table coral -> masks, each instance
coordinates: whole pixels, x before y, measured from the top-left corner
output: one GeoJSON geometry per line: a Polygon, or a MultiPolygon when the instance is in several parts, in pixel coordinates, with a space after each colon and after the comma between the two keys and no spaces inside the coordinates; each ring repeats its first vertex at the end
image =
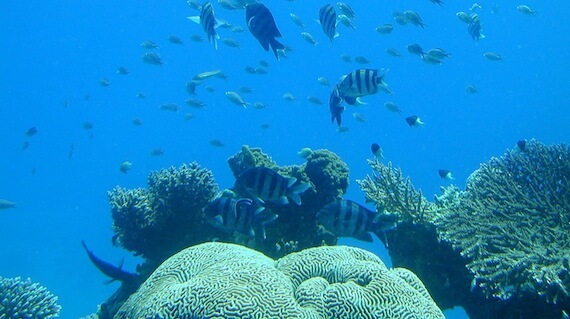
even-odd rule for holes
{"type": "Polygon", "coordinates": [[[313,248],[294,253],[275,261],[258,252],[234,244],[208,243],[185,249],[164,262],[120,309],[114,319],[133,318],[295,318],[304,319],[365,318],[444,318],[417,277],[405,269],[390,270],[373,254],[357,248],[339,246],[313,248]]]}
{"type": "Polygon", "coordinates": [[[404,179],[400,170],[376,161],[369,162],[376,173],[358,182],[365,192],[367,200],[374,202],[379,212],[395,214],[400,218],[396,229],[387,235],[394,265],[408,267],[420,276],[440,306],[446,308],[458,305],[463,306],[471,318],[506,317],[560,317],[563,309],[570,310],[570,256],[567,251],[570,244],[570,150],[564,144],[549,146],[531,139],[522,149],[509,150],[504,156],[490,159],[469,177],[465,192],[454,186],[445,188],[444,193],[431,203],[416,191],[408,178],[404,179]]]}
{"type": "Polygon", "coordinates": [[[58,298],[42,286],[37,283],[32,283],[30,279],[23,280],[19,277],[13,278],[6,278],[0,277],[0,319],[19,319],[23,318],[36,319],[47,319],[58,318],[61,308],[57,301],[58,298]]]}

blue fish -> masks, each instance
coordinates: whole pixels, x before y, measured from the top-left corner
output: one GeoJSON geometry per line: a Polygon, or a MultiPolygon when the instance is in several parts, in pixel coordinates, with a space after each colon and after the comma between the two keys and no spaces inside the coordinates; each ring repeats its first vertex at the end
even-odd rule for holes
{"type": "Polygon", "coordinates": [[[396,225],[394,220],[388,216],[378,214],[352,201],[341,199],[328,204],[317,213],[317,220],[324,228],[339,237],[350,237],[369,242],[373,241],[370,232],[374,232],[378,235],[383,233],[387,230],[393,229],[396,225]]]}
{"type": "Polygon", "coordinates": [[[192,16],[187,18],[196,23],[201,24],[203,28],[207,35],[209,42],[214,44],[215,48],[218,48],[216,40],[220,38],[215,29],[219,25],[215,17],[214,10],[212,4],[208,1],[203,5],[201,9],[200,16],[192,16]]]}
{"type": "Polygon", "coordinates": [[[123,282],[129,283],[133,283],[137,282],[140,278],[140,276],[136,274],[128,272],[122,269],[123,262],[117,267],[95,256],[93,252],[89,250],[84,241],[81,242],[88,256],[91,261],[102,273],[111,278],[108,283],[112,282],[116,280],[123,282]]]}
{"type": "Polygon", "coordinates": [[[329,108],[331,115],[331,121],[334,125],[335,120],[339,127],[341,126],[342,120],[341,114],[345,111],[345,107],[341,105],[343,100],[340,96],[339,89],[338,91],[338,86],[334,86],[336,87],[333,89],[329,98],[329,108]]]}
{"type": "Polygon", "coordinates": [[[278,50],[284,50],[285,46],[274,38],[281,38],[282,36],[276,25],[273,17],[269,9],[264,5],[260,3],[246,4],[246,21],[248,28],[251,33],[259,42],[264,49],[268,52],[270,44],[276,58],[279,59],[278,50]]]}
{"type": "Polygon", "coordinates": [[[338,32],[336,30],[336,23],[337,25],[336,16],[337,18],[336,12],[334,8],[331,4],[327,4],[319,9],[319,21],[323,30],[324,34],[330,39],[331,43],[335,38],[339,36],[338,32]]]}

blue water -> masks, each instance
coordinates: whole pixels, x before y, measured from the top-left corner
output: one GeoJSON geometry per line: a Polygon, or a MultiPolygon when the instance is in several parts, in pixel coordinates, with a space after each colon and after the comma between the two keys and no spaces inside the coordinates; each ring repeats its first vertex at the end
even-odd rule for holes
{"type": "MultiPolygon", "coordinates": [[[[295,49],[287,58],[276,61],[271,52],[265,52],[249,32],[232,34],[228,29],[219,29],[221,37],[234,37],[242,47],[230,48],[221,43],[217,52],[208,42],[196,43],[189,40],[191,34],[205,35],[200,27],[185,18],[199,13],[182,1],[5,1],[0,14],[0,70],[0,144],[0,198],[17,202],[17,208],[0,211],[0,277],[30,277],[59,296],[65,319],[87,315],[116,290],[117,284],[104,285],[105,278],[90,264],[79,242],[84,239],[99,257],[118,263],[124,256],[126,269],[133,270],[139,260],[111,245],[111,218],[106,193],[117,185],[129,188],[144,187],[149,171],[193,161],[212,170],[221,188],[230,187],[234,182],[225,160],[245,144],[260,147],[281,165],[302,164],[296,153],[302,147],[331,149],[349,164],[351,183],[346,197],[363,203],[363,194],[354,181],[372,172],[365,162],[370,157],[369,144],[376,141],[384,150],[385,161],[393,161],[429,199],[449,182],[439,179],[437,169],[451,169],[460,188],[473,170],[492,156],[500,156],[520,139],[535,138],[547,144],[569,142],[570,128],[569,51],[567,15],[570,1],[530,2],[539,14],[527,17],[514,9],[518,3],[498,4],[498,11],[492,14],[493,2],[484,2],[479,14],[486,37],[477,44],[467,35],[466,26],[455,17],[456,11],[467,11],[472,3],[450,1],[441,7],[426,1],[349,1],[357,15],[355,31],[339,26],[340,36],[331,45],[315,20],[323,1],[266,1],[283,36],[282,41],[295,49]],[[348,108],[343,117],[349,132],[339,133],[330,121],[327,105],[311,105],[305,98],[312,94],[327,102],[330,90],[317,83],[317,77],[325,76],[334,84],[340,76],[360,67],[340,60],[341,53],[369,58],[371,68],[390,68],[386,81],[395,93],[365,97],[368,106],[348,108]],[[208,105],[200,111],[185,106],[185,85],[196,73],[220,68],[229,76],[229,80],[211,79],[197,88],[198,97],[208,105]],[[392,21],[392,11],[417,10],[427,25],[425,29],[396,25],[392,35],[379,35],[373,28],[392,21]],[[453,54],[443,65],[429,65],[406,52],[406,44],[418,43],[425,48],[442,47],[453,54]],[[244,109],[228,102],[223,93],[241,86],[254,87],[254,94],[241,94],[248,102],[263,101],[267,109],[244,109]],[[147,39],[157,42],[164,67],[144,64],[139,57],[146,52],[139,44],[147,39]],[[320,44],[314,47],[300,37],[301,29],[288,18],[291,11],[299,15],[320,44]],[[242,71],[246,65],[255,66],[261,58],[271,64],[266,75],[250,75],[242,71]],[[420,116],[427,125],[414,129],[407,126],[403,117],[414,114],[420,116]],[[403,109],[402,116],[385,111],[383,104],[390,99],[403,109]],[[504,56],[503,62],[487,61],[481,54],[492,50],[504,56]],[[176,113],[159,110],[160,104],[176,103],[183,109],[176,113]],[[397,48],[405,57],[392,59],[383,50],[389,47],[397,48]],[[128,175],[119,172],[120,163],[126,160],[134,163],[128,175]],[[171,34],[184,39],[182,47],[166,41],[171,34]],[[365,124],[355,121],[350,114],[359,112],[369,120],[365,124]],[[472,95],[465,93],[465,85],[474,84],[480,92],[472,95]],[[292,103],[282,100],[283,93],[290,92],[298,98],[292,103]],[[220,139],[226,146],[219,149],[208,144],[211,139],[220,139]],[[118,66],[129,68],[129,76],[115,74],[118,66]],[[35,125],[39,134],[29,138],[24,133],[35,125]],[[164,149],[164,156],[149,156],[154,148],[164,149]],[[145,121],[139,128],[130,123],[135,116],[145,121]],[[104,76],[111,82],[109,88],[99,85],[104,76]],[[84,121],[95,125],[91,131],[83,129],[84,121]],[[205,85],[216,87],[216,93],[206,93],[205,85]],[[194,113],[193,120],[183,120],[186,112],[194,113]],[[144,92],[146,99],[137,99],[136,93],[144,92]],[[271,124],[267,130],[260,129],[262,123],[271,124]],[[23,142],[29,141],[29,147],[23,152],[23,142]]],[[[245,27],[244,11],[228,11],[213,3],[218,17],[245,27]]],[[[389,262],[389,257],[377,246],[368,246],[389,262]]],[[[447,313],[450,318],[464,318],[460,311],[447,313]]]]}

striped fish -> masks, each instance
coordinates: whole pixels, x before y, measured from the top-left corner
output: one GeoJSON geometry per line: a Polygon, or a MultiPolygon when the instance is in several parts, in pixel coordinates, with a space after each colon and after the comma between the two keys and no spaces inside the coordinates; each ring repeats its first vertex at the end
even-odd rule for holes
{"type": "Polygon", "coordinates": [[[382,221],[377,213],[370,210],[352,201],[341,199],[328,204],[317,213],[317,221],[326,229],[337,236],[342,237],[350,237],[369,242],[373,242],[370,232],[374,232],[379,234],[395,227],[395,222],[382,217],[382,221]]]}
{"type": "Polygon", "coordinates": [[[245,198],[238,199],[227,197],[219,197],[210,202],[206,210],[206,219],[210,224],[218,229],[227,233],[232,233],[237,232],[252,237],[256,237],[256,229],[261,238],[266,239],[264,226],[277,218],[276,214],[263,214],[264,208],[260,206],[256,207],[251,199],[245,198]]]}
{"type": "Polygon", "coordinates": [[[208,1],[203,5],[201,9],[200,16],[192,16],[187,18],[196,23],[201,24],[203,28],[207,35],[209,42],[214,44],[215,48],[218,48],[216,40],[220,38],[215,29],[218,25],[217,21],[214,14],[214,10],[212,4],[208,1]]]}
{"type": "Polygon", "coordinates": [[[479,19],[478,14],[474,13],[470,15],[471,21],[467,27],[467,31],[474,41],[485,38],[485,37],[482,33],[482,28],[479,19]]]}
{"type": "Polygon", "coordinates": [[[249,30],[252,34],[259,42],[264,49],[268,52],[270,44],[276,58],[279,59],[278,50],[284,50],[285,46],[274,38],[281,38],[282,36],[276,25],[273,17],[269,9],[264,5],[260,3],[254,3],[246,5],[246,21],[249,30]]]}
{"type": "Polygon", "coordinates": [[[341,116],[345,109],[345,107],[341,105],[342,103],[342,99],[340,96],[339,89],[338,91],[338,86],[334,86],[336,87],[333,89],[329,98],[329,108],[331,115],[331,121],[334,125],[335,120],[340,128],[342,122],[342,118],[341,116]]]}
{"type": "Polygon", "coordinates": [[[384,91],[389,90],[388,85],[383,80],[388,70],[380,69],[381,70],[373,69],[358,69],[347,74],[342,77],[340,83],[338,84],[338,88],[340,95],[348,104],[353,105],[355,104],[357,98],[374,94],[380,91],[384,91]]]}
{"type": "Polygon", "coordinates": [[[240,186],[244,188],[248,194],[254,198],[257,202],[263,203],[267,201],[277,204],[284,205],[288,204],[290,199],[298,205],[302,205],[300,195],[311,186],[307,184],[303,183],[295,185],[297,179],[293,177],[287,178],[268,168],[264,167],[254,167],[240,174],[236,181],[236,186],[240,186]]]}
{"type": "Polygon", "coordinates": [[[327,4],[319,10],[319,21],[323,30],[325,34],[330,40],[332,42],[334,38],[340,36],[336,30],[336,26],[337,22],[336,20],[337,16],[334,8],[331,4],[327,4]]]}

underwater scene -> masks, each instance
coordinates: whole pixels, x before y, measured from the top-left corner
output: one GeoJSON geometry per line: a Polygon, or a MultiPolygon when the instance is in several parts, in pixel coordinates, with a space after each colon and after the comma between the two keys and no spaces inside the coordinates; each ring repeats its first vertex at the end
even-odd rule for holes
{"type": "Polygon", "coordinates": [[[502,1],[396,0],[339,2],[291,0],[67,1],[37,2],[6,0],[0,14],[2,22],[0,136],[0,319],[253,318],[398,318],[569,318],[570,308],[570,57],[568,18],[570,1],[502,1]]]}

